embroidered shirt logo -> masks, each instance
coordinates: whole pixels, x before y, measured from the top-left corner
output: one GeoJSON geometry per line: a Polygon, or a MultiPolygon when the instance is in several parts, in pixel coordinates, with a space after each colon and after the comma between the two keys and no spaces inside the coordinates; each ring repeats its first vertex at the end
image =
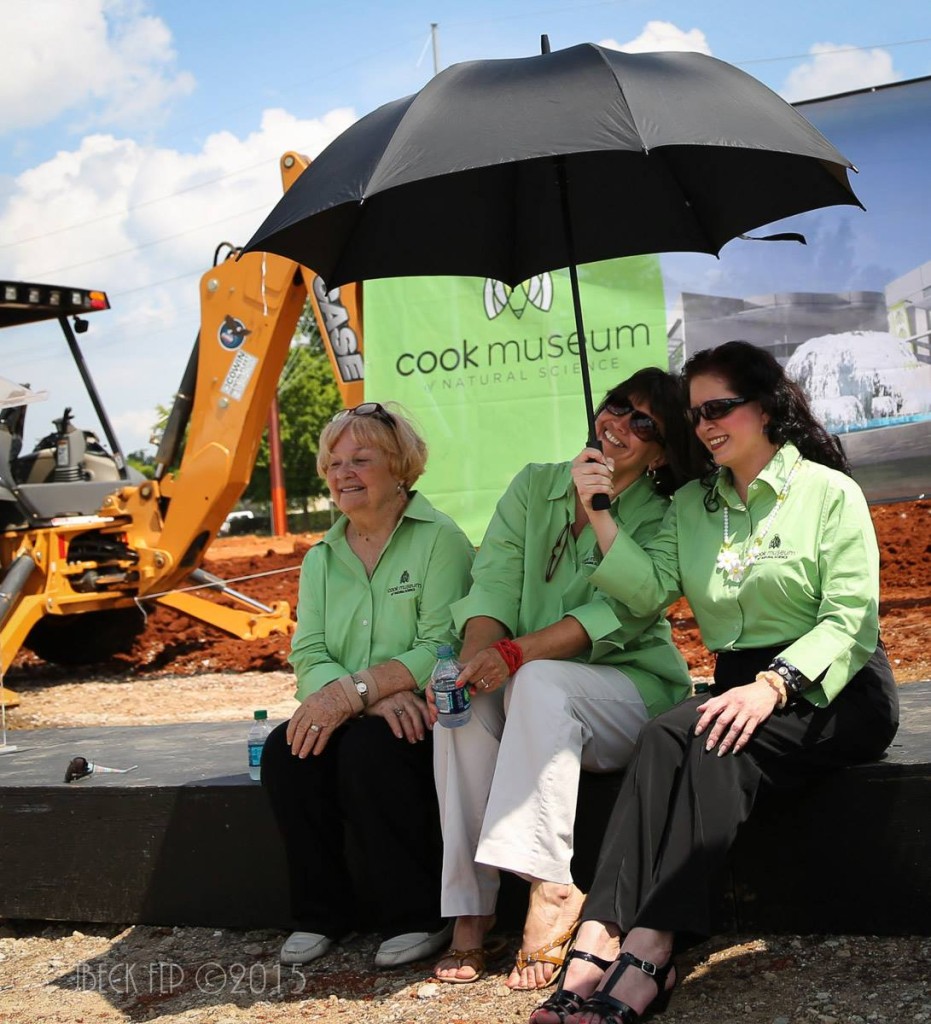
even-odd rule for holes
{"type": "Polygon", "coordinates": [[[760,552],[758,556],[758,561],[782,562],[786,562],[796,558],[799,553],[794,549],[783,547],[783,542],[780,534],[775,534],[769,541],[765,549],[760,552]]]}
{"type": "Polygon", "coordinates": [[[412,583],[409,570],[404,570],[400,575],[398,585],[388,588],[388,594],[391,596],[400,596],[417,592],[421,588],[421,584],[417,582],[412,583]]]}

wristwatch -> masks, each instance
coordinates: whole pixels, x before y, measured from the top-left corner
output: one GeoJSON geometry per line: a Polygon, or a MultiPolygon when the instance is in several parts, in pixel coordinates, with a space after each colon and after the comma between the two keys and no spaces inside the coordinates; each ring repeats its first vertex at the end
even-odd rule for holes
{"type": "Polygon", "coordinates": [[[362,702],[364,707],[367,707],[369,702],[369,689],[367,684],[358,674],[350,674],[351,681],[362,702]]]}

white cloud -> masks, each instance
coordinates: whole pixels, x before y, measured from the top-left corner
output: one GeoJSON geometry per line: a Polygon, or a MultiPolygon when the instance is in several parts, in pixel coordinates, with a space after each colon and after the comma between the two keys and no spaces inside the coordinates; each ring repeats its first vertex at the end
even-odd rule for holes
{"type": "Polygon", "coordinates": [[[819,43],[810,47],[811,59],[792,70],[780,92],[790,102],[833,95],[901,80],[903,76],[894,70],[891,55],[883,49],[861,50],[829,43],[819,43]]]}
{"type": "MultiPolygon", "coordinates": [[[[159,419],[158,415],[154,409],[138,410],[128,410],[117,415],[111,420],[114,431],[118,439],[129,438],[143,438],[147,441],[159,419]]],[[[139,443],[128,447],[126,451],[143,449],[143,444],[139,443]]],[[[169,392],[164,397],[162,404],[167,405],[173,397],[169,392]]]]}
{"type": "Polygon", "coordinates": [[[4,48],[4,69],[0,81],[0,133],[47,124],[67,112],[80,111],[79,131],[90,126],[129,126],[147,117],[158,116],[172,99],[190,93],[196,85],[191,73],[176,70],[170,30],[161,19],[147,14],[142,0],[69,0],[65,3],[36,0],[32,3],[6,4],[3,11],[3,37],[16,43],[4,48]]]}
{"type": "Polygon", "coordinates": [[[681,51],[696,52],[711,55],[711,49],[703,32],[699,29],[682,30],[670,22],[654,20],[648,22],[639,36],[625,43],[620,43],[613,39],[602,39],[599,45],[629,53],[657,51],[681,51]]]}
{"type": "MultiPolygon", "coordinates": [[[[282,193],[277,159],[289,149],[313,156],[356,119],[351,109],[337,109],[316,120],[302,120],[278,109],[265,111],[258,129],[242,139],[225,130],[209,136],[197,153],[154,147],[110,134],[95,134],[13,179],[5,200],[0,199],[0,278],[36,281],[106,290],[111,299],[112,311],[94,315],[81,344],[112,421],[127,430],[118,432],[125,449],[145,446],[157,403],[168,404],[177,386],[199,325],[198,278],[210,268],[218,242],[246,243],[282,193]]],[[[50,388],[52,405],[74,404],[77,422],[84,424],[90,415],[58,363],[69,360],[56,327],[5,331],[5,376],[50,388]]]]}

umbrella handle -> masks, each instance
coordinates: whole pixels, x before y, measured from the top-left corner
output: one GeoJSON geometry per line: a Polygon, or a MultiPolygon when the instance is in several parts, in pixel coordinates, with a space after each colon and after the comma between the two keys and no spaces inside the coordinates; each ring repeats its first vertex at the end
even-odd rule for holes
{"type": "MultiPolygon", "coordinates": [[[[598,511],[604,511],[610,509],[610,495],[603,493],[597,493],[592,496],[592,509],[598,511]]],[[[603,451],[603,446],[601,441],[592,434],[587,441],[587,447],[595,449],[599,451],[603,451]]],[[[589,459],[588,462],[595,462],[595,459],[589,459]]]]}

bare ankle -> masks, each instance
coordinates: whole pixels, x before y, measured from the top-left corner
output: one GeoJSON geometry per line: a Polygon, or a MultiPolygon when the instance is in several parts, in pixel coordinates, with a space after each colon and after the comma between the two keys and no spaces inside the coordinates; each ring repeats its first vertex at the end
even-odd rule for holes
{"type": "Polygon", "coordinates": [[[481,945],[487,932],[492,928],[495,922],[495,915],[462,915],[455,920],[452,943],[455,948],[470,948],[481,945]]]}
{"type": "Polygon", "coordinates": [[[643,928],[634,928],[626,937],[621,948],[623,952],[629,952],[639,958],[661,965],[667,962],[672,954],[674,937],[673,933],[643,928]]]}
{"type": "Polygon", "coordinates": [[[616,959],[621,947],[620,936],[620,929],[614,923],[589,920],[581,923],[576,938],[576,948],[595,954],[605,959],[616,959]]]}

